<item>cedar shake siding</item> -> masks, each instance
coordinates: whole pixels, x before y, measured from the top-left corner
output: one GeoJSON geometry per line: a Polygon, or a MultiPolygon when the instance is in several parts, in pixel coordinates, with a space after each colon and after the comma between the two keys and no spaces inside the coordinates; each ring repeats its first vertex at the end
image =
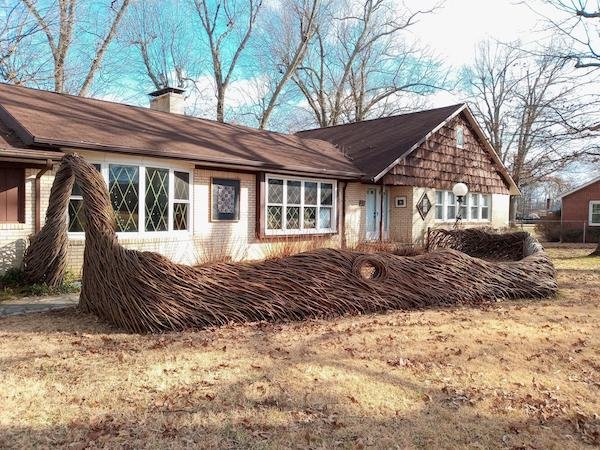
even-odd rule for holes
{"type": "Polygon", "coordinates": [[[441,189],[451,190],[455,183],[460,181],[467,184],[470,192],[474,192],[486,194],[509,194],[509,188],[488,150],[484,148],[479,138],[467,121],[461,115],[451,120],[431,136],[415,150],[387,173],[383,179],[384,184],[397,185],[408,185],[441,189]],[[464,144],[462,149],[456,146],[456,131],[457,127],[462,127],[464,132],[464,144]]]}

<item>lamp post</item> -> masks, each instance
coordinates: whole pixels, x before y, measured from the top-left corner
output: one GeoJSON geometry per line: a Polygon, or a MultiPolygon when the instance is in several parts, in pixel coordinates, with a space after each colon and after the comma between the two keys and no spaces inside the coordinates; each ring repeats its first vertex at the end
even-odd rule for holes
{"type": "Polygon", "coordinates": [[[468,193],[468,187],[465,183],[459,182],[453,186],[452,192],[456,196],[458,205],[458,211],[456,216],[456,220],[453,228],[458,228],[459,225],[462,219],[462,212],[461,214],[462,206],[463,201],[464,203],[464,198],[468,193]]]}

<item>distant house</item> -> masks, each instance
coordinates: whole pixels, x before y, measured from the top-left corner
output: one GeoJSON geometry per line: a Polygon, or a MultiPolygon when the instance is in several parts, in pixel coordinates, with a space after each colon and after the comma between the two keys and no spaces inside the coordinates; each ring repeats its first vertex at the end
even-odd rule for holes
{"type": "Polygon", "coordinates": [[[561,220],[563,229],[575,228],[580,230],[584,227],[600,227],[600,176],[572,190],[561,195],[561,220]]]}
{"type": "MultiPolygon", "coordinates": [[[[291,135],[183,116],[181,90],[168,88],[151,94],[151,108],[145,108],[0,84],[0,270],[20,264],[29,236],[41,228],[57,163],[64,154],[77,151],[96,167],[106,181],[115,214],[119,240],[126,247],[160,252],[176,261],[194,264],[200,253],[217,248],[245,258],[261,258],[266,248],[290,236],[298,240],[320,239],[324,245],[343,246],[369,240],[391,240],[407,243],[422,242],[428,227],[453,224],[459,208],[451,190],[456,181],[466,182],[470,191],[462,210],[463,223],[475,226],[507,226],[510,195],[519,191],[488,142],[467,106],[463,104],[357,123],[301,132],[291,135]]],[[[68,209],[70,268],[77,270],[82,262],[84,235],[81,192],[75,184],[68,209]]]]}

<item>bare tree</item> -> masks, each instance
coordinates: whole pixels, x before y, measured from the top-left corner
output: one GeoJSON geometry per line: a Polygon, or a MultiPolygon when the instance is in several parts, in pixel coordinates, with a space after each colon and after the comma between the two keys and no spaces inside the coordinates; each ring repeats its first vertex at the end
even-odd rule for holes
{"type": "Polygon", "coordinates": [[[485,128],[490,141],[496,152],[506,165],[507,149],[511,146],[514,136],[509,128],[509,114],[512,107],[515,93],[520,78],[515,74],[514,66],[519,63],[522,56],[520,52],[512,46],[495,45],[489,40],[479,44],[473,66],[467,69],[466,77],[469,81],[471,91],[476,100],[471,105],[473,111],[485,128]]]}
{"type": "Polygon", "coordinates": [[[212,68],[215,84],[215,95],[217,100],[216,113],[217,121],[224,122],[225,103],[227,89],[231,83],[233,74],[253,32],[257,17],[262,5],[262,0],[218,0],[209,2],[205,0],[193,0],[203,30],[207,40],[212,62],[212,68]]]}
{"type": "Polygon", "coordinates": [[[31,44],[32,37],[39,32],[39,28],[26,9],[18,1],[11,4],[5,4],[1,6],[0,12],[2,25],[0,29],[0,76],[4,82],[19,85],[38,80],[42,65],[46,62],[42,57],[39,61],[38,54],[31,44]],[[32,63],[37,60],[37,64],[32,63]]]}
{"type": "MultiPolygon", "coordinates": [[[[564,60],[520,50],[511,45],[486,43],[480,47],[474,65],[469,71],[473,106],[474,111],[484,125],[491,143],[507,165],[516,184],[521,188],[544,180],[575,161],[580,160],[594,144],[587,139],[588,135],[583,131],[596,121],[598,101],[593,94],[585,93],[593,88],[593,79],[587,79],[576,76],[564,60]]],[[[511,201],[511,219],[516,215],[516,198],[511,201]]]]}
{"type": "Polygon", "coordinates": [[[600,68],[600,0],[540,0],[537,8],[535,3],[527,2],[526,4],[543,18],[549,31],[562,37],[567,43],[566,47],[552,48],[554,56],[574,61],[576,68],[600,68]]]}
{"type": "MultiPolygon", "coordinates": [[[[75,39],[75,30],[80,18],[78,0],[60,0],[43,9],[35,0],[21,0],[28,10],[45,36],[52,56],[53,68],[54,89],[57,93],[66,91],[68,56],[75,39]]],[[[119,2],[112,0],[109,9],[113,14],[108,22],[108,26],[104,33],[97,35],[93,54],[86,68],[83,72],[82,80],[78,83],[77,94],[84,96],[88,94],[93,81],[101,66],[108,48],[116,33],[120,22],[131,0],[123,0],[119,2]]]]}
{"type": "Polygon", "coordinates": [[[375,115],[389,115],[398,104],[398,98],[402,92],[419,93],[429,92],[445,82],[437,68],[436,63],[427,59],[419,48],[407,45],[401,38],[401,33],[415,23],[420,16],[434,11],[437,7],[413,12],[408,10],[398,11],[398,5],[388,0],[364,0],[359,6],[351,2],[343,2],[329,8],[315,33],[315,38],[305,62],[296,71],[293,80],[305,98],[317,124],[321,126],[329,126],[345,121],[359,121],[375,115]]]}
{"type": "Polygon", "coordinates": [[[260,40],[260,47],[268,53],[260,52],[255,55],[264,59],[270,67],[262,67],[263,73],[268,74],[264,93],[259,100],[260,110],[258,119],[259,129],[267,128],[270,119],[286,86],[304,59],[311,41],[315,33],[321,6],[321,0],[287,0],[278,5],[277,9],[270,10],[268,16],[264,16],[262,27],[264,39],[260,40]]]}
{"type": "Polygon", "coordinates": [[[159,89],[169,86],[188,89],[198,75],[202,52],[197,46],[193,39],[189,39],[190,33],[190,22],[188,18],[188,1],[173,0],[170,4],[170,11],[168,15],[164,14],[164,0],[158,0],[136,1],[132,4],[122,27],[122,39],[136,50],[135,55],[130,64],[139,71],[143,81],[140,85],[146,85],[149,81],[154,89],[159,89]]]}

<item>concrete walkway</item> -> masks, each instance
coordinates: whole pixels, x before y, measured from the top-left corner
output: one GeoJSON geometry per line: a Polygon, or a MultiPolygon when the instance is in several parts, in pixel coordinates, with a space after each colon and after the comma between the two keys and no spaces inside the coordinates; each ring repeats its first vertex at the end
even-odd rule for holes
{"type": "Polygon", "coordinates": [[[42,312],[76,306],[79,300],[79,293],[75,293],[71,294],[66,294],[59,296],[29,297],[24,297],[0,302],[0,317],[5,316],[19,315],[36,312],[42,312]]]}

